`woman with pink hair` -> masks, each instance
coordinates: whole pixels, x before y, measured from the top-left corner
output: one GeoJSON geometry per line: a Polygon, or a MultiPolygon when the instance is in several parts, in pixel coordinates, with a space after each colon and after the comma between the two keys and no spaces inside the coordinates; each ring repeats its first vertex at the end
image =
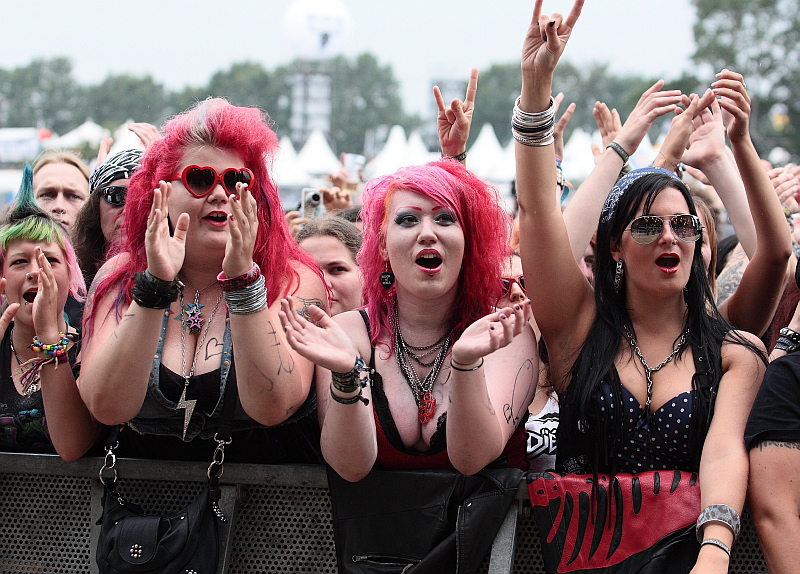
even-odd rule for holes
{"type": "Polygon", "coordinates": [[[367,310],[343,313],[332,319],[319,309],[309,309],[313,324],[292,312],[293,303],[284,301],[280,315],[290,345],[302,355],[316,363],[322,454],[330,466],[344,479],[358,482],[374,468],[453,468],[472,475],[506,454],[505,464],[524,468],[525,446],[524,417],[536,386],[539,370],[534,338],[528,323],[530,305],[526,302],[499,309],[494,308],[502,294],[501,271],[509,253],[506,243],[510,221],[499,205],[498,193],[451,158],[421,166],[409,167],[368,183],[363,196],[364,243],[359,254],[367,310]],[[370,386],[362,374],[368,369],[370,386]]]}
{"type": "Polygon", "coordinates": [[[323,306],[327,296],[319,273],[309,257],[300,250],[288,234],[278,193],[266,163],[278,149],[278,140],[265,115],[257,109],[236,107],[223,100],[210,98],[165,124],[163,137],[150,145],[140,168],[130,180],[125,213],[126,243],[99,271],[87,301],[86,338],[80,384],[81,395],[96,418],[107,425],[127,424],[121,435],[119,454],[207,460],[217,445],[213,440],[230,384],[236,384],[240,403],[234,418],[233,442],[225,455],[250,462],[300,462],[316,460],[318,426],[313,413],[313,364],[291,349],[278,325],[279,300],[290,296],[298,307],[323,306]]]}

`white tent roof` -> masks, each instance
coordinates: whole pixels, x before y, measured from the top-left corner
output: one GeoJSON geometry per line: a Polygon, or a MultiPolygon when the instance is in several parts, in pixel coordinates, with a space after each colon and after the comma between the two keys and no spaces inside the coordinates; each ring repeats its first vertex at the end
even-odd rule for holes
{"type": "Polygon", "coordinates": [[[59,147],[64,148],[77,148],[87,143],[95,147],[98,147],[103,137],[109,135],[109,131],[90,120],[88,120],[71,131],[58,138],[51,138],[45,145],[49,148],[59,147]]]}
{"type": "Polygon", "coordinates": [[[636,152],[631,156],[630,161],[632,168],[637,169],[651,165],[657,156],[657,150],[653,145],[647,133],[645,135],[636,152]]]}
{"type": "MultiPolygon", "coordinates": [[[[489,181],[497,183],[509,183],[515,179],[516,173],[515,140],[512,138],[503,150],[503,154],[501,158],[489,172],[487,177],[489,181]]],[[[471,168],[470,157],[467,160],[467,167],[471,168]]]]}
{"type": "Polygon", "coordinates": [[[564,155],[562,159],[562,163],[565,179],[573,181],[583,181],[595,167],[594,157],[591,150],[591,145],[593,142],[599,145],[601,141],[599,136],[599,132],[595,135],[591,135],[584,131],[580,128],[576,128],[569,139],[565,144],[564,155]]]}
{"type": "Polygon", "coordinates": [[[274,156],[273,177],[278,187],[304,187],[310,185],[311,177],[304,169],[289,137],[285,135],[280,141],[280,148],[274,156]]]}
{"type": "Polygon", "coordinates": [[[331,149],[323,134],[320,130],[314,130],[299,153],[298,158],[304,170],[310,174],[315,175],[320,175],[338,171],[341,167],[340,162],[331,149]]]}
{"type": "Polygon", "coordinates": [[[420,165],[439,159],[439,153],[435,152],[430,152],[424,142],[418,130],[414,130],[409,137],[407,143],[407,159],[409,165],[420,165]]]}
{"type": "Polygon", "coordinates": [[[470,170],[481,179],[490,179],[490,175],[498,165],[502,163],[504,159],[504,151],[497,138],[491,123],[485,123],[474,143],[468,152],[467,164],[470,170]]]}
{"type": "Polygon", "coordinates": [[[408,147],[404,129],[401,125],[396,125],[391,128],[385,145],[375,158],[365,166],[365,177],[370,178],[390,174],[405,166],[409,165],[408,160],[408,147]]]}

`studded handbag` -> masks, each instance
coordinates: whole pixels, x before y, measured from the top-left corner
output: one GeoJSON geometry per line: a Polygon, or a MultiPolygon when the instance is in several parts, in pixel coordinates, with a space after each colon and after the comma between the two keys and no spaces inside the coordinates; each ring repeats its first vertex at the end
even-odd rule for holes
{"type": "Polygon", "coordinates": [[[118,428],[113,430],[106,444],[106,456],[104,465],[100,472],[100,479],[104,486],[103,509],[102,517],[98,523],[102,525],[97,545],[96,560],[100,574],[214,574],[218,571],[219,551],[218,523],[228,521],[219,506],[221,495],[218,478],[222,475],[225,445],[230,443],[233,415],[238,397],[236,385],[232,384],[225,388],[231,391],[225,398],[219,429],[215,437],[217,446],[207,473],[207,483],[201,492],[189,505],[177,512],[161,515],[149,515],[138,506],[123,498],[119,491],[117,481],[116,459],[113,450],[117,444],[118,428]]]}

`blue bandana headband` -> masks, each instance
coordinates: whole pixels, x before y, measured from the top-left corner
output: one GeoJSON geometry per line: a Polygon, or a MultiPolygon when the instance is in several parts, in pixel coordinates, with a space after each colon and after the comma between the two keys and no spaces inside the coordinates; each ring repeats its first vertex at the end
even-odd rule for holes
{"type": "Polygon", "coordinates": [[[607,196],[601,213],[600,222],[602,224],[608,223],[612,217],[616,208],[620,198],[625,192],[635,181],[644,176],[654,174],[668,175],[678,181],[681,181],[674,172],[661,168],[651,166],[631,171],[618,180],[607,196]]]}

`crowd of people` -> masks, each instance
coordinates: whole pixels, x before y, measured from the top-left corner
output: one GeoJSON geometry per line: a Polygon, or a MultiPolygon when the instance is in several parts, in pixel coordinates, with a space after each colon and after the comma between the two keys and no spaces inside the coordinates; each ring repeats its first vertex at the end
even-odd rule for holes
{"type": "Polygon", "coordinates": [[[702,497],[694,571],[726,572],[745,503],[749,503],[771,573],[791,572],[800,552],[785,540],[800,537],[800,274],[797,259],[799,233],[788,214],[800,211],[800,167],[766,165],[749,136],[750,102],[744,77],[725,68],[702,94],[684,94],[659,82],[647,89],[626,121],[600,101],[593,112],[604,140],[593,171],[564,205],[563,134],[575,105],[556,118],[563,95],[551,96],[557,64],[578,21],[584,0],[576,0],[569,15],[545,15],[537,0],[521,58],[522,88],[510,117],[517,155],[515,214],[506,213],[496,189],[471,174],[466,151],[479,77],[473,69],[464,98],[447,103],[435,88],[442,159],[353,185],[347,173],[331,174],[331,187],[320,189],[328,215],[310,220],[285,211],[270,171],[278,140],[265,113],[214,98],[200,102],[157,129],[135,124],[146,149],[108,154],[106,141],[94,173],[72,152],[45,153],[25,174],[17,198],[0,222],[0,288],[6,304],[0,320],[0,418],[4,432],[0,450],[56,453],[68,461],[100,450],[110,427],[120,427],[117,455],[207,462],[212,456],[223,407],[234,384],[236,405],[227,461],[256,463],[325,463],[345,481],[361,481],[375,469],[450,469],[469,476],[491,467],[601,475],[671,469],[698,473],[702,497]],[[655,119],[670,115],[672,124],[653,166],[631,171],[629,161],[655,119]]]}

